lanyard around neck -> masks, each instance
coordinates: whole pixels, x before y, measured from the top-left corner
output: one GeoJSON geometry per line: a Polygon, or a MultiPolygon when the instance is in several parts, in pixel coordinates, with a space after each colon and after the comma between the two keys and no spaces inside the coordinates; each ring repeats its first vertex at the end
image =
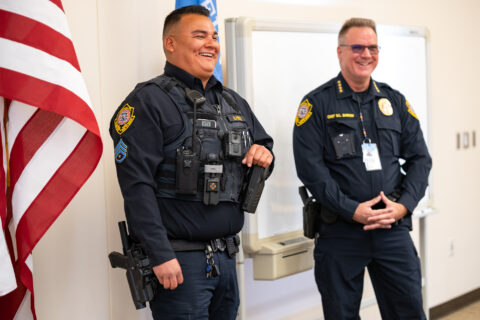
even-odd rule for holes
{"type": "Polygon", "coordinates": [[[359,111],[359,116],[362,127],[362,133],[364,137],[363,143],[367,142],[370,143],[371,141],[368,137],[367,132],[365,127],[364,118],[361,108],[360,99],[361,98],[357,95],[355,95],[359,111]]]}

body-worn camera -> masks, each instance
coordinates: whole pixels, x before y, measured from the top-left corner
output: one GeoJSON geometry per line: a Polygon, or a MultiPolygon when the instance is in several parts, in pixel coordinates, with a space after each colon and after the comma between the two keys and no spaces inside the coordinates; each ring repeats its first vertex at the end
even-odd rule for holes
{"type": "Polygon", "coordinates": [[[223,140],[223,150],[226,157],[235,158],[243,158],[250,147],[252,143],[250,135],[247,129],[236,129],[229,131],[224,135],[223,140]]]}
{"type": "Polygon", "coordinates": [[[219,158],[218,154],[209,153],[206,160],[207,162],[204,167],[204,179],[203,202],[206,205],[215,205],[219,203],[220,189],[220,182],[223,171],[223,165],[219,163],[219,158]]]}
{"type": "Polygon", "coordinates": [[[355,155],[355,151],[354,138],[353,134],[344,134],[342,133],[332,138],[332,140],[334,147],[337,159],[341,159],[345,156],[351,155],[355,155]]]}
{"type": "Polygon", "coordinates": [[[242,140],[242,131],[229,131],[224,137],[224,151],[226,156],[229,157],[234,158],[238,158],[243,157],[246,151],[246,144],[244,140],[243,138],[242,140]]]}

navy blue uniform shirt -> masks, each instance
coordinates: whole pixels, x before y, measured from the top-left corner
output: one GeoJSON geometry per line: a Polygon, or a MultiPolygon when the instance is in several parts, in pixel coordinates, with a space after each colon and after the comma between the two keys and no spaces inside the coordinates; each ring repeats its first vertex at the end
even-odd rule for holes
{"type": "Polygon", "coordinates": [[[299,108],[294,129],[293,142],[295,161],[298,176],[315,198],[328,208],[350,221],[359,203],[372,199],[382,191],[387,195],[399,188],[402,195],[397,202],[403,204],[411,214],[424,195],[428,182],[428,177],[432,162],[420,126],[420,122],[403,95],[386,84],[371,80],[369,89],[361,94],[353,92],[341,74],[304,96],[299,108]],[[360,109],[363,115],[367,138],[377,145],[383,170],[367,171],[364,163],[361,145],[364,139],[360,117],[360,109]],[[399,159],[406,160],[402,167],[406,174],[402,175],[399,159]]]}
{"type": "MultiPolygon", "coordinates": [[[[110,131],[115,147],[122,140],[125,145],[126,157],[121,163],[116,162],[117,174],[124,201],[124,206],[130,233],[143,244],[154,266],[175,258],[175,254],[168,239],[176,239],[200,241],[213,239],[238,233],[244,224],[244,214],[237,203],[222,202],[215,206],[207,206],[199,202],[160,198],[156,196],[157,183],[155,178],[159,165],[164,159],[163,146],[174,140],[180,133],[183,127],[181,115],[169,96],[155,84],[147,81],[138,85],[119,107],[111,120],[110,131]],[[118,111],[128,104],[133,110],[134,120],[131,115],[124,118],[132,122],[120,135],[114,127],[118,111]]],[[[200,80],[181,69],[167,62],[164,71],[166,75],[178,79],[188,87],[202,93],[211,104],[218,104],[217,97],[223,90],[223,85],[212,76],[204,89],[200,80]]],[[[273,146],[273,140],[265,131],[256,118],[245,100],[230,90],[248,125],[255,144],[263,145],[271,150],[273,146]]]]}

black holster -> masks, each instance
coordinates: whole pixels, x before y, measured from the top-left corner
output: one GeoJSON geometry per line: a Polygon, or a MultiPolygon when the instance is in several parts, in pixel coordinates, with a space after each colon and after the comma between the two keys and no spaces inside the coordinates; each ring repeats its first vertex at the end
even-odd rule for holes
{"type": "Polygon", "coordinates": [[[320,215],[322,207],[320,203],[316,202],[313,196],[309,196],[307,190],[304,185],[299,188],[299,193],[302,199],[304,205],[303,210],[303,222],[304,236],[311,239],[315,238],[316,234],[319,229],[320,219],[320,215]]]}

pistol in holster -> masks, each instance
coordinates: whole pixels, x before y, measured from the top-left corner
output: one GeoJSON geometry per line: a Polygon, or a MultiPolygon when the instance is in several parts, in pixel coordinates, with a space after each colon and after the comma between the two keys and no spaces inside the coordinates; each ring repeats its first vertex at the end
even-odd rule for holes
{"type": "Polygon", "coordinates": [[[119,227],[123,248],[123,254],[116,252],[112,252],[108,255],[112,268],[121,268],[126,270],[126,275],[134,304],[137,309],[145,308],[147,302],[152,300],[155,294],[156,289],[159,285],[147,255],[140,243],[134,242],[127,232],[125,221],[119,222],[119,227]]]}
{"type": "Polygon", "coordinates": [[[308,192],[305,186],[301,186],[299,189],[299,193],[303,203],[304,204],[303,209],[303,222],[304,236],[311,239],[315,238],[317,232],[319,228],[320,222],[321,204],[315,200],[313,196],[309,196],[308,192]]]}
{"type": "Polygon", "coordinates": [[[316,234],[319,230],[321,224],[331,224],[335,223],[338,219],[338,215],[330,210],[326,207],[321,205],[313,196],[309,196],[308,192],[305,186],[301,186],[299,189],[299,193],[301,198],[304,205],[303,210],[303,220],[304,236],[311,239],[315,238],[316,234]]]}

